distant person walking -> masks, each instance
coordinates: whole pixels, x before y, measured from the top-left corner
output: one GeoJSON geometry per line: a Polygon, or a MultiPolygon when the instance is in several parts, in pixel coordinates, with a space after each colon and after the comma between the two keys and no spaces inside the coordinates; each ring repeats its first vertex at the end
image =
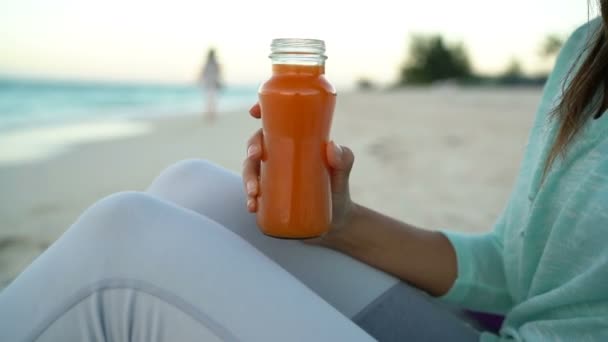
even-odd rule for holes
{"type": "Polygon", "coordinates": [[[206,94],[206,110],[204,114],[208,120],[212,120],[216,117],[217,96],[222,86],[221,79],[221,69],[217,59],[215,49],[211,48],[208,51],[207,58],[200,77],[201,84],[206,94]]]}

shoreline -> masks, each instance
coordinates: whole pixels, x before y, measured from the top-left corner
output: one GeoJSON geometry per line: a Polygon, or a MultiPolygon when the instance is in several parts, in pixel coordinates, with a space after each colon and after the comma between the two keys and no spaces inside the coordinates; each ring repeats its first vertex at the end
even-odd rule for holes
{"type": "Polygon", "coordinates": [[[90,120],[83,122],[75,122],[41,126],[8,131],[0,135],[0,167],[7,166],[16,166],[51,160],[63,153],[67,153],[71,149],[80,144],[100,142],[123,138],[136,136],[148,133],[151,129],[150,124],[128,120],[90,120]]]}
{"type": "MultiPolygon", "coordinates": [[[[163,122],[169,120],[192,120],[199,119],[203,122],[202,113],[180,112],[170,115],[163,114],[155,115],[134,115],[127,117],[104,118],[98,117],[68,120],[16,128],[12,128],[0,130],[0,167],[18,166],[48,161],[75,148],[79,145],[104,142],[150,134],[163,122]]],[[[235,115],[235,111],[216,112],[216,120],[228,115],[235,115]]],[[[241,109],[237,112],[246,112],[246,109],[241,109]]]]}

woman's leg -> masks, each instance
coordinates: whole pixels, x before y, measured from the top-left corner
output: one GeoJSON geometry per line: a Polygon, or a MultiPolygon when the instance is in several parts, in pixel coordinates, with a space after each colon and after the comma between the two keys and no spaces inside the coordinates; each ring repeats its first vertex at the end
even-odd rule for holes
{"type": "Polygon", "coordinates": [[[207,105],[206,103],[207,109],[206,108],[205,118],[208,120],[212,120],[214,119],[216,115],[216,111],[218,91],[216,87],[213,85],[209,85],[206,89],[206,99],[207,105]]]}
{"type": "Polygon", "coordinates": [[[276,239],[265,236],[258,229],[254,215],[247,212],[245,204],[245,196],[240,176],[206,161],[198,160],[184,160],[168,168],[152,183],[147,192],[153,195],[194,211],[211,219],[230,229],[275,261],[348,317],[353,317],[375,299],[398,283],[397,279],[344,255],[328,249],[306,245],[298,241],[276,239]]]}
{"type": "Polygon", "coordinates": [[[246,242],[217,223],[191,211],[142,193],[122,193],[102,200],[86,211],[64,235],[37,259],[12,283],[0,293],[0,341],[290,341],[370,341],[368,335],[285,271],[246,242]]]}
{"type": "Polygon", "coordinates": [[[206,161],[198,160],[184,160],[168,168],[152,183],[147,192],[208,217],[233,231],[283,267],[342,313],[356,322],[373,336],[383,341],[402,340],[406,339],[435,341],[448,340],[476,340],[478,333],[466,325],[458,318],[426,295],[391,276],[377,270],[342,254],[323,248],[307,245],[297,241],[270,238],[260,233],[253,215],[246,211],[245,196],[240,176],[206,161]],[[420,328],[438,325],[437,329],[420,328]]]}

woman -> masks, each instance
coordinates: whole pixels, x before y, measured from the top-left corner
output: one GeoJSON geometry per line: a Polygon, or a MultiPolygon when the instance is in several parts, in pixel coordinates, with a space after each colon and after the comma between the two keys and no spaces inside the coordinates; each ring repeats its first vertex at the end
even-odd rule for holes
{"type": "MultiPolygon", "coordinates": [[[[0,341],[144,340],[265,341],[366,341],[375,338],[387,341],[513,341],[608,341],[608,229],[608,119],[602,116],[608,104],[608,0],[601,0],[602,16],[577,30],[564,46],[545,90],[514,191],[493,232],[478,236],[422,230],[362,207],[350,199],[347,179],[355,158],[349,149],[330,143],[327,153],[332,172],[334,222],[331,232],[310,244],[267,238],[258,232],[254,217],[243,209],[255,212],[261,136],[259,132],[250,140],[243,178],[203,161],[184,161],[163,172],[145,193],[123,193],[106,198],[87,210],[67,232],[0,294],[0,341]],[[439,303],[405,283],[411,284],[431,295],[466,308],[506,315],[499,333],[475,331],[439,303]]],[[[254,106],[250,114],[260,117],[259,107],[254,106]]]]}
{"type": "Polygon", "coordinates": [[[203,88],[206,93],[206,103],[207,107],[205,115],[208,120],[213,120],[216,113],[216,105],[218,93],[221,88],[221,69],[216,56],[215,49],[212,48],[208,50],[207,58],[201,74],[200,80],[203,88]]]}

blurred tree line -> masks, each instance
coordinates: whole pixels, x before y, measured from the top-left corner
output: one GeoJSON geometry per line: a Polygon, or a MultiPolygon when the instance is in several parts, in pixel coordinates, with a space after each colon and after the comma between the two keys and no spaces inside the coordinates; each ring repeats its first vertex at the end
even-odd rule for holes
{"type": "Polygon", "coordinates": [[[428,36],[414,35],[411,40],[410,47],[410,55],[404,66],[401,70],[401,84],[430,84],[438,81],[451,80],[470,80],[473,76],[470,61],[465,49],[461,44],[447,45],[441,36],[437,35],[433,36],[428,36]]]}
{"type": "MultiPolygon", "coordinates": [[[[411,40],[409,50],[409,55],[400,71],[399,85],[426,85],[441,82],[453,82],[461,84],[502,85],[543,85],[548,75],[526,76],[518,60],[512,60],[503,73],[498,76],[491,76],[476,74],[473,69],[471,62],[465,47],[462,43],[449,44],[439,35],[414,35],[411,40]]],[[[540,56],[544,58],[551,58],[557,54],[563,43],[563,39],[555,35],[551,35],[546,38],[541,47],[540,56]]]]}

